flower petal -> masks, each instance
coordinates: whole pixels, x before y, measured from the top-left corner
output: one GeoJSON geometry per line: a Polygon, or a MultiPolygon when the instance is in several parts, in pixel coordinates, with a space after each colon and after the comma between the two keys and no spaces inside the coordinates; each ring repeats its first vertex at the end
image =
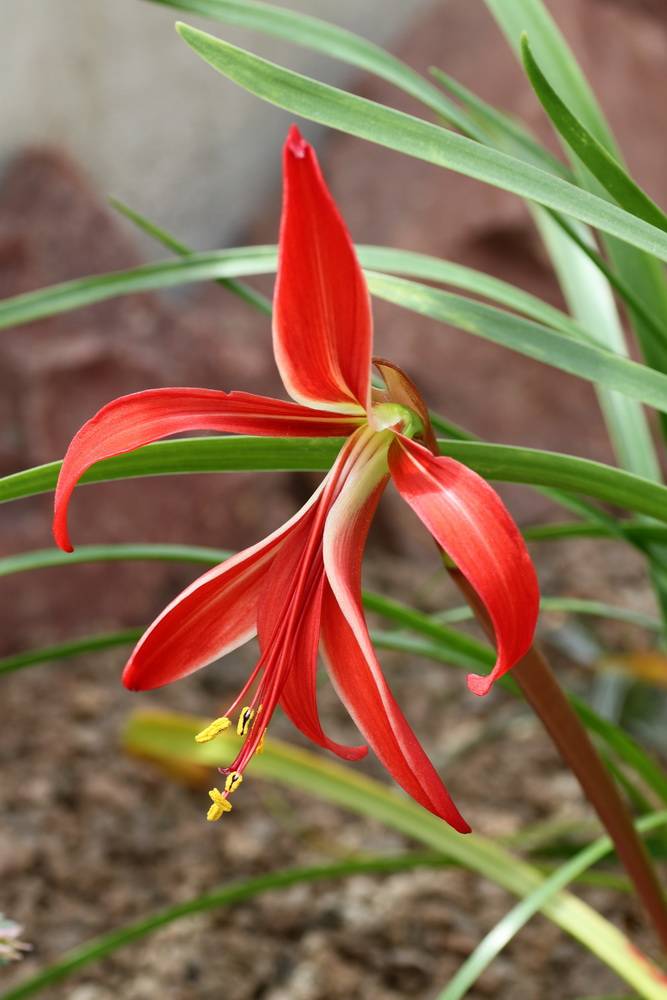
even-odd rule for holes
{"type": "Polygon", "coordinates": [[[200,576],[168,605],[139,640],[124,670],[122,683],[131,690],[146,690],[162,686],[187,675],[215,660],[243,644],[256,634],[258,602],[263,589],[268,571],[281,547],[293,531],[310,518],[321,493],[321,486],[304,507],[287,522],[265,539],[239,553],[200,576]]]}
{"type": "Polygon", "coordinates": [[[368,530],[387,479],[386,451],[390,438],[387,434],[384,448],[380,448],[351,475],[329,514],[325,526],[323,552],[328,583],[323,597],[322,638],[331,676],[342,699],[358,727],[381,761],[400,786],[425,808],[444,819],[460,832],[469,832],[469,826],[457,810],[440,779],[396,702],[384,677],[369,636],[361,602],[361,563],[368,530]]]}
{"type": "Polygon", "coordinates": [[[461,833],[470,832],[470,828],[457,809],[396,702],[382,674],[363,621],[356,620],[354,632],[330,588],[327,584],[323,601],[322,634],[323,645],[331,676],[340,696],[358,727],[386,769],[406,792],[426,809],[440,817],[461,833]],[[363,648],[357,637],[363,628],[363,648]]]}
{"type": "Polygon", "coordinates": [[[367,408],[369,400],[372,323],[369,294],[350,236],[323,178],[313,149],[292,125],[284,147],[284,193],[279,249],[279,262],[274,303],[274,355],[288,393],[299,402],[341,412],[356,413],[367,408]]]}
{"type": "MultiPolygon", "coordinates": [[[[313,567],[313,577],[299,621],[298,631],[294,639],[292,654],[292,665],[282,690],[280,702],[281,706],[294,725],[311,741],[347,760],[359,760],[367,754],[367,746],[347,746],[333,741],[325,734],[320,721],[317,700],[317,661],[320,632],[322,597],[325,580],[320,550],[316,554],[317,565],[313,567]]],[[[266,649],[285,612],[285,596],[293,580],[304,539],[295,533],[281,550],[267,575],[259,606],[258,632],[261,649],[266,649]]]]}
{"type": "Polygon", "coordinates": [[[342,436],[350,434],[360,422],[352,418],[313,410],[293,403],[240,392],[227,393],[220,391],[195,388],[166,388],[145,391],[121,397],[106,405],[79,430],[68,448],[59,477],[56,491],[53,529],[56,542],[64,551],[73,551],[67,528],[67,507],[75,485],[86,470],[100,460],[129,451],[175,433],[194,430],[207,430],[242,434],[246,433],[282,436],[342,436]]]}
{"type": "Polygon", "coordinates": [[[488,676],[468,675],[468,687],[476,694],[485,695],[497,679],[513,667],[526,653],[532,644],[539,608],[539,586],[533,565],[519,530],[496,492],[476,473],[450,458],[435,456],[415,442],[402,437],[396,439],[389,453],[390,470],[397,489],[467,579],[485,606],[495,630],[497,653],[496,665],[488,676]]]}

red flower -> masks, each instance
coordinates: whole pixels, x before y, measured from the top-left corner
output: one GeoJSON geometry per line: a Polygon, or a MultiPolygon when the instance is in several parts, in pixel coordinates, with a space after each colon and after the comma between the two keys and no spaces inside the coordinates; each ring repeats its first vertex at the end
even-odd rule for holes
{"type": "Polygon", "coordinates": [[[201,576],[164,610],[139,641],[123,673],[126,687],[144,690],[161,686],[197,670],[258,635],[261,654],[247,682],[226,714],[197,736],[203,742],[230,726],[229,717],[241,707],[237,730],[246,739],[235,761],[221,772],[226,775],[224,792],[213,788],[209,819],[216,819],[231,808],[229,798],[261,743],[278,703],[305,736],[349,761],[364,756],[366,746],[347,747],[331,741],[321,728],[316,697],[317,652],[321,645],[331,678],[361,733],[400,786],[425,807],[464,833],[469,830],[399,708],[385,680],[371,643],[361,604],[360,566],[369,525],[388,478],[478,593],[494,625],[499,656],[490,676],[469,676],[469,689],[482,695],[527,652],[533,638],[539,598],[535,572],[518,529],[496,493],[475,473],[452,459],[438,456],[426,409],[411,381],[387,361],[376,362],[387,388],[370,391],[372,321],[367,288],[350,237],[322,177],[314,152],[293,126],[284,147],[284,196],[273,337],[275,358],[292,403],[247,394],[188,388],[152,390],[123,397],[107,405],[80,430],[67,450],[56,493],[54,532],[59,546],[71,551],[66,522],[68,500],[79,477],[95,462],[180,431],[199,430],[289,436],[347,436],[347,440],[330,472],[307,504],[276,532],[201,576]]]}

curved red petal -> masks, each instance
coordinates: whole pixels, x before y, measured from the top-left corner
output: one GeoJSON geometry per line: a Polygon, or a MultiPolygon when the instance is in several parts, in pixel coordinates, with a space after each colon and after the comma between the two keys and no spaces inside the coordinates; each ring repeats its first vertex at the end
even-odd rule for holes
{"type": "Polygon", "coordinates": [[[468,687],[476,694],[485,695],[497,679],[509,670],[525,655],[532,644],[539,610],[539,587],[534,567],[518,528],[498,495],[485,480],[463,465],[447,457],[436,457],[416,442],[400,437],[389,451],[389,465],[396,488],[467,579],[485,606],[494,627],[497,649],[497,662],[488,676],[468,675],[468,687]]]}
{"type": "Polygon", "coordinates": [[[137,644],[124,670],[122,683],[131,690],[147,690],[162,686],[193,672],[240,646],[257,633],[258,602],[264,586],[267,572],[284,542],[303,520],[307,520],[321,492],[321,487],[306,505],[291,519],[265,539],[237,554],[198,578],[170,603],[149,627],[137,644]]]}
{"type": "Polygon", "coordinates": [[[313,149],[293,125],[283,148],[284,193],[279,248],[279,262],[274,303],[274,351],[279,371],[289,394],[299,402],[346,412],[366,410],[369,401],[372,324],[369,294],[350,236],[323,178],[313,149]]]}
{"type": "Polygon", "coordinates": [[[379,666],[364,624],[356,621],[354,633],[331,589],[327,584],[323,601],[322,632],[323,645],[331,676],[340,696],[359,729],[389,773],[408,794],[425,808],[443,819],[461,833],[470,832],[470,827],[459,812],[396,702],[379,666]],[[357,637],[362,626],[364,639],[363,648],[357,637]]]}
{"type": "Polygon", "coordinates": [[[86,470],[96,462],[134,449],[175,433],[196,430],[283,436],[342,436],[350,434],[359,423],[358,419],[318,411],[292,403],[241,392],[226,393],[221,391],[195,388],[164,388],[144,391],[118,398],[105,406],[79,430],[67,450],[60,473],[56,490],[53,530],[56,543],[66,551],[72,551],[67,525],[67,507],[74,487],[86,470]]]}
{"type": "MultiPolygon", "coordinates": [[[[400,786],[425,808],[444,819],[460,832],[469,832],[469,826],[460,814],[396,702],[384,677],[369,636],[361,602],[361,566],[368,530],[387,479],[386,451],[389,441],[388,435],[382,447],[361,459],[357,470],[349,478],[327,518],[324,535],[324,560],[328,583],[323,597],[322,638],[331,676],[342,699],[358,727],[381,761],[400,786]]],[[[381,443],[380,435],[375,435],[375,444],[381,443]]]]}
{"type": "MultiPolygon", "coordinates": [[[[322,596],[325,579],[320,552],[317,553],[317,566],[313,567],[313,577],[300,618],[298,632],[295,637],[292,652],[292,665],[283,687],[280,700],[281,706],[294,725],[311,741],[344,759],[352,761],[362,759],[367,753],[367,746],[348,746],[331,740],[323,730],[319,716],[317,700],[317,660],[320,635],[322,596]]],[[[303,541],[295,534],[281,550],[266,577],[258,615],[258,635],[262,651],[266,648],[284,613],[286,594],[294,577],[303,541]]]]}

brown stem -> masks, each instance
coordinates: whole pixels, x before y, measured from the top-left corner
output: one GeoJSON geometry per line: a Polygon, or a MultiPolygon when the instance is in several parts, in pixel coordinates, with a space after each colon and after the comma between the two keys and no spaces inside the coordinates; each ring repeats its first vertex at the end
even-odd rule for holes
{"type": "MultiPolygon", "coordinates": [[[[567,765],[577,778],[584,792],[615,845],[616,852],[632,881],[665,951],[667,951],[667,905],[654,869],[641,839],[636,832],[628,809],[614,781],[605,767],[590,739],[587,731],[561,689],[544,656],[536,647],[532,647],[512,672],[527,700],[542,722],[567,765]]],[[[464,595],[487,634],[493,639],[494,632],[486,611],[467,581],[457,569],[447,566],[450,575],[464,595]]]]}

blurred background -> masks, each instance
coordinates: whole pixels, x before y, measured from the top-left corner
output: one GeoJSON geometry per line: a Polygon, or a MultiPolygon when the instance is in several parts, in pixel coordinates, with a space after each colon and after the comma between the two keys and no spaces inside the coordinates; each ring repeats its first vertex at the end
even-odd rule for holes
{"type": "MultiPolygon", "coordinates": [[[[172,30],[178,12],[136,0],[2,0],[7,45],[0,71],[0,296],[8,296],[66,279],[121,268],[167,255],[111,210],[106,197],[114,194],[197,249],[276,241],[280,201],[280,148],[290,117],[235,88],[198,60],[172,30]]],[[[142,700],[212,715],[238,683],[253,655],[250,649],[156,697],[130,696],[117,683],[122,651],[43,667],[5,678],[3,692],[10,725],[0,739],[6,822],[0,830],[0,908],[25,924],[35,967],[91,935],[236,874],[396,846],[400,838],[293,793],[248,782],[233,822],[206,828],[202,814],[206,791],[173,786],[118,751],[121,720],[142,700]]],[[[223,985],[229,1000],[431,997],[509,902],[502,893],[458,871],[356,879],[323,892],[307,888],[174,926],[50,993],[75,1000],[214,997],[223,985]]],[[[81,423],[112,397],[143,388],[178,384],[281,393],[270,350],[270,322],[215,285],[196,285],[171,293],[118,299],[4,333],[0,341],[0,472],[4,474],[58,458],[81,423]]],[[[557,285],[522,203],[509,195],[355,139],[306,126],[355,239],[429,253],[480,268],[562,305],[557,285]]],[[[612,460],[592,392],[586,384],[432,322],[376,303],[376,348],[411,373],[431,405],[485,438],[612,460]]],[[[530,822],[589,816],[532,717],[515,703],[472,701],[458,675],[393,655],[383,657],[401,699],[474,827],[490,835],[510,834],[530,822]]],[[[313,486],[309,476],[231,475],[136,481],[81,489],[71,508],[74,543],[167,541],[234,547],[253,542],[288,516],[313,486]]],[[[667,200],[667,178],[654,140],[663,134],[667,21],[662,0],[561,0],[550,5],[605,108],[635,177],[659,203],[667,200]]],[[[556,150],[535,99],[481,0],[338,0],[300,0],[289,7],[328,18],[384,45],[423,73],[433,64],[530,125],[556,150]]],[[[0,580],[1,654],[147,623],[197,573],[187,565],[135,563],[48,570],[0,580]]],[[[538,919],[489,971],[472,997],[548,999],[607,989],[606,974],[538,919]]],[[[388,496],[370,547],[367,579],[379,588],[430,610],[453,601],[419,526],[388,496]]],[[[652,610],[641,564],[610,544],[580,542],[537,554],[544,590],[652,610]]],[[[393,88],[317,55],[240,30],[183,16],[186,20],[295,69],[421,116],[422,110],[393,88]]],[[[48,496],[7,506],[0,517],[0,550],[6,554],[51,546],[48,496]]],[[[601,644],[638,647],[643,637],[616,626],[594,637],[568,634],[570,660],[601,644]]],[[[544,498],[518,487],[503,494],[524,524],[553,516],[544,498]]],[[[351,734],[333,696],[323,691],[323,711],[344,737],[351,734]]],[[[634,927],[631,903],[618,917],[634,927]]]]}

